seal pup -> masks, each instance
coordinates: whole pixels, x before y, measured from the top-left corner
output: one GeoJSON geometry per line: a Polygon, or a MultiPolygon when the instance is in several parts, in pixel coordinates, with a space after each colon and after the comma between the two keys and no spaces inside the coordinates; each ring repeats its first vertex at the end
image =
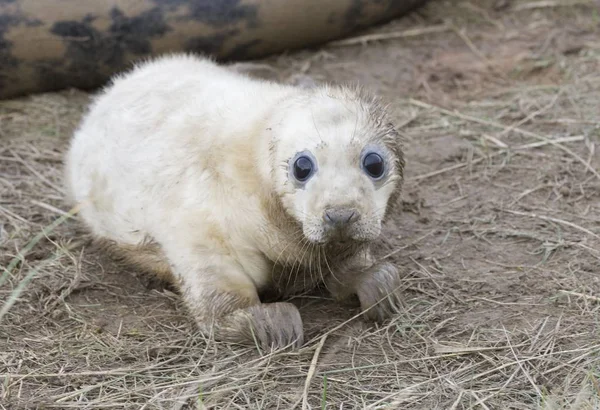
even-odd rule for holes
{"type": "Polygon", "coordinates": [[[130,71],[114,78],[95,98],[75,132],[66,159],[66,182],[72,201],[83,205],[79,214],[95,238],[110,245],[111,251],[122,259],[175,284],[201,331],[219,340],[258,343],[265,347],[301,346],[303,342],[302,319],[296,306],[288,302],[261,303],[259,293],[272,288],[283,296],[302,292],[322,283],[337,300],[356,295],[368,319],[383,320],[394,312],[398,302],[394,289],[400,284],[397,269],[389,263],[377,263],[371,255],[371,246],[380,235],[382,223],[401,191],[404,163],[401,140],[381,103],[360,89],[344,86],[320,86],[307,89],[255,79],[199,56],[175,54],[140,63],[130,71]]]}

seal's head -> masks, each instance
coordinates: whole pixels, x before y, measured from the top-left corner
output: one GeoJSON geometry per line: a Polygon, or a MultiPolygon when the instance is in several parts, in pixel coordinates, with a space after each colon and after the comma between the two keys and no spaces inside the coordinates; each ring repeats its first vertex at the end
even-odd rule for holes
{"type": "Polygon", "coordinates": [[[366,95],[360,90],[343,87],[319,87],[312,90],[283,109],[283,114],[273,129],[271,151],[276,190],[287,213],[298,222],[307,240],[316,244],[327,244],[337,242],[367,242],[376,239],[381,231],[381,225],[389,207],[396,200],[401,187],[404,163],[400,137],[387,117],[386,111],[375,98],[366,95]]]}

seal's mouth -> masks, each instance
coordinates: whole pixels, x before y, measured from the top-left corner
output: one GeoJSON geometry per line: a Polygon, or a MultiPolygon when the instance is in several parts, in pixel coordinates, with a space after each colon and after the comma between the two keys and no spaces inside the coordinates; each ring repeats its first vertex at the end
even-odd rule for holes
{"type": "Polygon", "coordinates": [[[380,230],[377,223],[370,224],[361,222],[357,222],[349,224],[333,225],[324,222],[318,221],[316,223],[304,225],[304,236],[310,242],[316,245],[352,245],[362,243],[370,242],[374,240],[379,236],[380,230]]]}
{"type": "Polygon", "coordinates": [[[337,233],[335,234],[324,234],[318,238],[306,236],[309,242],[315,245],[322,246],[339,246],[344,247],[351,246],[363,243],[367,243],[372,241],[376,238],[372,237],[353,236],[346,234],[337,233]]]}
{"type": "Polygon", "coordinates": [[[350,229],[331,229],[326,231],[326,241],[331,242],[343,244],[357,241],[350,231],[350,229]]]}

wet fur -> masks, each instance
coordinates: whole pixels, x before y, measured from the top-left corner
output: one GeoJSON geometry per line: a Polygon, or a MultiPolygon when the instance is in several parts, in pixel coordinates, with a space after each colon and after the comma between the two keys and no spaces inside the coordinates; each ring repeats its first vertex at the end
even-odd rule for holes
{"type": "MultiPolygon", "coordinates": [[[[393,313],[397,300],[393,292],[399,281],[396,267],[372,260],[370,249],[378,232],[375,228],[396,203],[402,185],[404,162],[401,140],[379,101],[358,88],[340,87],[319,87],[309,90],[262,82],[229,72],[207,59],[178,55],[144,63],[130,73],[118,77],[97,97],[76,133],[66,161],[66,179],[73,202],[87,203],[80,215],[93,234],[116,259],[168,281],[177,287],[201,331],[221,340],[258,343],[266,347],[303,344],[302,320],[296,307],[288,303],[260,303],[259,292],[272,289],[282,296],[306,291],[322,283],[339,300],[356,294],[369,319],[383,320],[393,313]],[[367,210],[363,223],[369,240],[319,244],[308,241],[303,230],[310,221],[300,222],[304,215],[289,207],[301,200],[283,177],[279,156],[282,149],[292,150],[298,141],[284,137],[288,114],[302,113],[313,101],[320,102],[346,125],[348,113],[340,108],[348,104],[357,119],[362,117],[359,135],[351,137],[360,145],[366,141],[383,146],[389,151],[391,174],[379,191],[369,194],[364,188],[361,195],[386,195],[384,210],[367,210]],[[219,110],[204,120],[201,103],[198,111],[190,109],[196,102],[189,80],[199,75],[249,89],[238,98],[247,98],[248,121],[240,112],[241,125],[250,120],[245,130],[238,124],[218,126],[219,110]],[[208,138],[209,149],[197,146],[199,135],[211,132],[210,127],[232,133],[229,139],[208,138]],[[153,91],[139,90],[144,78],[153,72],[157,95],[165,95],[154,103],[146,101],[153,91]],[[176,162],[162,162],[171,156],[187,162],[190,148],[204,165],[181,165],[176,162]],[[137,157],[136,144],[148,144],[145,156],[137,157]],[[236,215],[233,228],[226,228],[222,221],[231,218],[228,214],[236,215]],[[180,93],[163,91],[171,87],[170,77],[181,89],[180,93]],[[165,134],[169,121],[174,122],[175,134],[165,134]],[[175,121],[182,110],[188,112],[179,123],[175,121]],[[207,206],[223,195],[219,206],[207,206]],[[253,92],[260,94],[261,100],[251,101],[253,92]],[[190,126],[185,118],[205,126],[190,126]],[[154,135],[155,131],[164,134],[162,139],[154,135]],[[181,105],[182,97],[190,104],[181,105]]],[[[318,201],[328,188],[320,184],[304,194],[315,194],[318,201]]],[[[336,150],[336,140],[322,140],[324,149],[336,150]]],[[[326,113],[322,121],[336,131],[326,113]]]]}

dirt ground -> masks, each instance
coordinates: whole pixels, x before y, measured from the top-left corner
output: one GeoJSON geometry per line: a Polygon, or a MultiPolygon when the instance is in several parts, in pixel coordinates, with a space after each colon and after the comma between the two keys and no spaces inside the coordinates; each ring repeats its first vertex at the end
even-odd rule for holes
{"type": "Polygon", "coordinates": [[[389,221],[379,253],[403,269],[403,308],[399,316],[379,327],[363,322],[354,306],[339,306],[320,295],[298,299],[309,341],[300,351],[266,352],[204,340],[195,330],[175,294],[135,272],[119,268],[92,246],[80,222],[63,218],[70,205],[65,203],[61,183],[62,154],[90,96],[74,90],[0,102],[0,408],[231,409],[354,408],[429,409],[600,409],[600,152],[600,5],[591,1],[435,1],[412,15],[346,41],[241,65],[255,75],[287,82],[319,81],[359,82],[389,100],[399,129],[406,140],[406,180],[401,212],[389,221]]]}

